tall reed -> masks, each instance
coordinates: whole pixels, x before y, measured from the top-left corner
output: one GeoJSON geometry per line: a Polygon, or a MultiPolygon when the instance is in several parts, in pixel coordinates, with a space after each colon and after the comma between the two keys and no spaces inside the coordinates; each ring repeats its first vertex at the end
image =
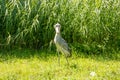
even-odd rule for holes
{"type": "Polygon", "coordinates": [[[103,49],[109,46],[110,48],[113,47],[120,50],[120,1],[118,0],[0,0],[0,44],[7,44],[13,46],[19,46],[31,48],[36,48],[47,47],[49,43],[54,37],[55,32],[54,31],[53,25],[58,22],[61,24],[62,28],[62,35],[66,40],[68,43],[72,43],[76,45],[73,46],[81,46],[83,44],[87,45],[90,49],[92,46],[93,50],[97,47],[101,49],[103,49]]]}

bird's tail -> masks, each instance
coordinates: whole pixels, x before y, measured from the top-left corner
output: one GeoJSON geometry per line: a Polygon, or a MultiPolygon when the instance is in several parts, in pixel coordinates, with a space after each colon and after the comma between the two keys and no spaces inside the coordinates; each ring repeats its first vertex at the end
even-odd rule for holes
{"type": "Polygon", "coordinates": [[[72,56],[72,52],[70,48],[67,53],[66,57],[71,57],[72,56]]]}

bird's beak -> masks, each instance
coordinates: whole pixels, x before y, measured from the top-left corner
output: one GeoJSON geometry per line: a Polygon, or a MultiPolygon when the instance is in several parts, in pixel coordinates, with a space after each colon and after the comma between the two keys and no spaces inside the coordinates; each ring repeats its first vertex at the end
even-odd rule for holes
{"type": "Polygon", "coordinates": [[[56,33],[60,33],[60,28],[59,27],[55,27],[56,33]]]}

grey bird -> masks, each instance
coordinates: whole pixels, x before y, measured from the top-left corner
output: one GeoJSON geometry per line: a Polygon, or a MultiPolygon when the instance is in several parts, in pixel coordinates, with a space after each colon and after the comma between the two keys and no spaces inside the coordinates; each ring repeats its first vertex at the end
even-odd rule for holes
{"type": "Polygon", "coordinates": [[[61,25],[58,23],[54,25],[54,26],[56,33],[54,38],[54,42],[56,46],[58,53],[58,62],[60,66],[60,56],[59,52],[61,52],[65,57],[68,65],[69,63],[67,58],[71,56],[72,56],[71,51],[67,43],[61,36],[60,31],[61,25]]]}

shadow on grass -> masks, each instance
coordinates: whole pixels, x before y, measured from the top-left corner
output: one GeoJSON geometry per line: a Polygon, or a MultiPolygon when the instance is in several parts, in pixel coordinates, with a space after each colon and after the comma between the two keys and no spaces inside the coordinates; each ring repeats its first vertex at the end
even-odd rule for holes
{"type": "Polygon", "coordinates": [[[120,61],[120,50],[118,53],[114,52],[115,53],[108,53],[94,54],[88,54],[84,53],[76,54],[76,58],[80,58],[78,57],[84,58],[88,58],[93,59],[99,61],[109,61],[113,60],[116,61],[120,61]]]}
{"type": "Polygon", "coordinates": [[[56,56],[56,53],[51,51],[46,50],[42,50],[28,49],[15,49],[11,50],[0,50],[0,61],[6,61],[10,59],[16,59],[14,58],[21,59],[29,59],[35,57],[39,58],[37,59],[47,60],[49,60],[47,59],[51,56],[56,56]]]}
{"type": "MultiPolygon", "coordinates": [[[[57,54],[56,51],[45,50],[41,50],[29,49],[15,49],[11,50],[7,51],[9,50],[0,50],[0,62],[3,61],[5,61],[16,58],[19,59],[28,59],[36,57],[39,59],[45,60],[45,61],[49,60],[49,58],[56,56],[57,58],[57,54]]],[[[106,53],[102,54],[104,53],[100,54],[88,54],[79,52],[75,53],[73,51],[73,57],[72,55],[73,59],[80,58],[88,58],[100,61],[110,61],[111,60],[120,61],[120,52],[116,53],[106,53]]]]}

